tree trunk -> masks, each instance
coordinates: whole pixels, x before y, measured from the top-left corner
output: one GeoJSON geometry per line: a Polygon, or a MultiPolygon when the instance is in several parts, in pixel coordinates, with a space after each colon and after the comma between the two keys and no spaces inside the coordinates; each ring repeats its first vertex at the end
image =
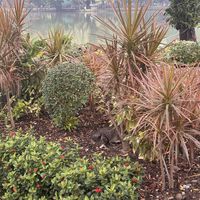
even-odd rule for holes
{"type": "Polygon", "coordinates": [[[11,103],[10,95],[9,91],[6,91],[7,106],[8,114],[9,119],[10,117],[11,127],[13,129],[15,129],[15,123],[13,117],[11,103]]]}
{"type": "Polygon", "coordinates": [[[91,7],[90,6],[90,2],[91,4],[90,0],[86,0],[86,9],[90,9],[91,7]]]}
{"type": "Polygon", "coordinates": [[[197,40],[196,35],[195,28],[189,28],[185,29],[181,28],[179,31],[179,34],[180,40],[192,41],[196,42],[197,40]]]}

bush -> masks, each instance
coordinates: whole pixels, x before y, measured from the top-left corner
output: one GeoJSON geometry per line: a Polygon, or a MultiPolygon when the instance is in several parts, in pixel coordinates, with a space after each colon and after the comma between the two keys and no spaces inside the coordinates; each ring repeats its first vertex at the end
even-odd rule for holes
{"type": "Polygon", "coordinates": [[[50,142],[48,144],[43,138],[37,139],[29,134],[23,135],[19,133],[16,134],[12,133],[11,136],[4,139],[0,139],[0,191],[1,199],[64,199],[79,200],[96,199],[100,200],[131,199],[137,199],[137,194],[136,190],[139,186],[141,180],[140,173],[140,168],[137,163],[133,163],[128,159],[116,157],[105,159],[99,155],[94,155],[92,161],[80,157],[78,151],[79,148],[76,144],[69,140],[65,141],[67,146],[63,147],[58,144],[50,142]]]}
{"type": "Polygon", "coordinates": [[[70,48],[67,49],[66,52],[69,57],[74,58],[81,58],[81,57],[83,54],[83,52],[86,47],[84,46],[75,45],[71,45],[70,48]]]}
{"type": "Polygon", "coordinates": [[[89,95],[93,85],[93,76],[89,69],[84,66],[85,65],[80,64],[64,63],[66,64],[59,65],[48,71],[46,78],[44,82],[43,89],[44,102],[56,125],[57,125],[65,129],[71,129],[76,124],[77,120],[76,115],[79,110],[83,105],[87,103],[89,95]]]}
{"type": "Polygon", "coordinates": [[[165,51],[165,52],[164,56],[166,60],[171,61],[175,61],[181,64],[192,64],[200,62],[200,44],[196,43],[197,42],[187,41],[180,41],[173,44],[168,48],[165,51]]]}

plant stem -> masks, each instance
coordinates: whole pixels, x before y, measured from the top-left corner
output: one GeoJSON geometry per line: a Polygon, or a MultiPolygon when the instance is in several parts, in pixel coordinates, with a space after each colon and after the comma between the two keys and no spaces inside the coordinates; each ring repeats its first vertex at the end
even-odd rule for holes
{"type": "Polygon", "coordinates": [[[7,105],[8,115],[10,119],[11,124],[11,128],[14,129],[15,127],[15,123],[13,117],[11,103],[10,97],[10,93],[7,89],[6,94],[7,105]]]}
{"type": "Polygon", "coordinates": [[[163,163],[162,148],[162,144],[159,136],[158,140],[159,138],[159,150],[160,164],[161,173],[162,183],[162,190],[164,191],[166,186],[165,179],[165,172],[163,163]]]}

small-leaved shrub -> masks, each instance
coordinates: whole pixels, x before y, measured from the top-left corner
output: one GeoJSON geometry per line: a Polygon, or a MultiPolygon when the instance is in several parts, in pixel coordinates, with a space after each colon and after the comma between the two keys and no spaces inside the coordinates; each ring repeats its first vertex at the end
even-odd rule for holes
{"type": "Polygon", "coordinates": [[[43,93],[44,101],[45,105],[49,112],[52,117],[55,124],[65,129],[71,129],[76,125],[77,121],[76,115],[79,110],[83,105],[87,103],[89,95],[93,86],[93,82],[94,78],[91,71],[82,64],[66,63],[57,66],[49,70],[43,85],[43,93]]]}
{"type": "Polygon", "coordinates": [[[81,58],[82,55],[85,48],[85,46],[73,45],[71,45],[70,48],[67,49],[66,52],[69,57],[74,58],[81,58]]]}
{"type": "Polygon", "coordinates": [[[192,64],[199,63],[200,61],[200,44],[196,42],[188,41],[180,41],[171,45],[170,47],[166,48],[164,55],[165,59],[169,61],[174,61],[181,64],[192,64]]]}
{"type": "Polygon", "coordinates": [[[48,199],[88,200],[112,200],[121,199],[125,200],[138,199],[137,190],[141,181],[141,170],[138,163],[133,163],[128,159],[116,157],[108,158],[106,159],[99,155],[94,155],[92,161],[79,156],[79,147],[71,140],[66,140],[65,146],[60,146],[59,144],[51,142],[46,142],[44,138],[37,139],[29,134],[23,135],[19,133],[12,133],[10,136],[4,139],[0,139],[0,193],[1,199],[10,199],[14,200],[27,199],[48,199]]]}

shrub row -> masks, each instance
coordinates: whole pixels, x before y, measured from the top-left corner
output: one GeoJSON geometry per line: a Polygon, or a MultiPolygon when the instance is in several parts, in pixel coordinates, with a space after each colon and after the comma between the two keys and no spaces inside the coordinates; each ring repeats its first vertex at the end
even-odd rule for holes
{"type": "Polygon", "coordinates": [[[137,189],[141,180],[141,170],[138,164],[130,162],[130,160],[117,157],[114,157],[106,159],[99,155],[94,155],[92,160],[89,160],[84,157],[79,157],[79,148],[72,140],[67,140],[65,146],[50,142],[47,143],[43,138],[37,139],[29,134],[23,135],[20,133],[11,133],[12,137],[8,137],[0,140],[0,191],[1,199],[8,199],[13,200],[18,199],[60,199],[79,200],[96,199],[100,200],[133,199],[137,199],[137,189]]]}

